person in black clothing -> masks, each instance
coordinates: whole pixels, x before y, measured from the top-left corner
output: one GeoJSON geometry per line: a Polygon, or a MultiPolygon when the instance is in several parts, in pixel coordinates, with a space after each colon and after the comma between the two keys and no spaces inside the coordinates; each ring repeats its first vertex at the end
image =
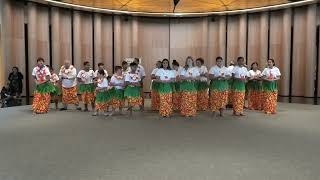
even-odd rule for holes
{"type": "Polygon", "coordinates": [[[9,83],[9,88],[11,89],[12,93],[12,95],[17,96],[15,97],[20,98],[22,92],[23,84],[22,85],[23,76],[21,72],[20,73],[18,67],[14,67],[13,66],[12,71],[9,75],[9,79],[8,77],[9,83]]]}

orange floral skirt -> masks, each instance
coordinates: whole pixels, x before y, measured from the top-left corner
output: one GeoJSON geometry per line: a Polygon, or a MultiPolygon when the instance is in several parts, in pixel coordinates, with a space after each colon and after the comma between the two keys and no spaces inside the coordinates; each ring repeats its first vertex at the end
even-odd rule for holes
{"type": "Polygon", "coordinates": [[[221,109],[225,109],[225,107],[228,103],[228,91],[211,91],[210,94],[210,108],[212,112],[215,112],[220,110],[221,109]]]}
{"type": "Polygon", "coordinates": [[[152,91],[151,94],[151,109],[155,111],[158,110],[159,110],[160,97],[158,92],[156,91],[152,91]]]}
{"type": "Polygon", "coordinates": [[[94,92],[90,93],[89,92],[85,92],[81,94],[81,97],[84,104],[91,104],[95,102],[95,93],[94,92]]]}
{"type": "Polygon", "coordinates": [[[197,108],[197,92],[181,92],[181,107],[180,111],[182,116],[193,117],[191,116],[196,116],[197,108]]]}
{"type": "Polygon", "coordinates": [[[176,92],[175,93],[174,92],[172,96],[173,106],[173,110],[175,111],[179,111],[180,109],[181,102],[180,104],[181,100],[181,96],[180,93],[176,92]]]}
{"type": "Polygon", "coordinates": [[[263,95],[263,109],[265,113],[270,114],[274,114],[276,113],[277,103],[278,92],[264,92],[263,95]]]}
{"type": "Polygon", "coordinates": [[[79,102],[77,94],[77,89],[76,87],[72,87],[70,88],[62,88],[62,103],[65,104],[79,104],[79,102]]]}
{"type": "Polygon", "coordinates": [[[123,108],[125,104],[125,101],[124,100],[114,99],[116,98],[112,99],[112,103],[111,101],[112,105],[112,108],[115,109],[119,108],[123,108]]]}
{"type": "Polygon", "coordinates": [[[143,105],[143,98],[141,97],[129,97],[127,98],[128,100],[128,105],[132,107],[136,106],[140,106],[143,105]]]}
{"type": "Polygon", "coordinates": [[[232,90],[229,90],[228,93],[228,103],[226,104],[231,105],[233,104],[233,95],[232,90]]]}
{"type": "Polygon", "coordinates": [[[248,108],[251,110],[262,110],[262,93],[261,91],[257,91],[249,90],[248,95],[248,108]]]}
{"type": "Polygon", "coordinates": [[[104,111],[108,110],[109,104],[110,103],[96,103],[96,110],[99,111],[104,111]]]}
{"type": "Polygon", "coordinates": [[[197,110],[202,111],[206,111],[208,109],[209,103],[209,95],[207,90],[202,90],[204,91],[198,91],[197,94],[197,110]]]}
{"type": "Polygon", "coordinates": [[[159,112],[160,116],[169,116],[171,115],[173,111],[172,94],[173,93],[169,93],[165,94],[160,94],[160,105],[159,112]]]}
{"type": "Polygon", "coordinates": [[[49,110],[50,103],[51,99],[51,97],[50,93],[43,94],[39,93],[35,93],[34,96],[33,102],[32,106],[33,112],[38,113],[47,113],[49,110]]]}
{"type": "Polygon", "coordinates": [[[243,113],[244,109],[245,96],[245,92],[235,92],[234,90],[233,95],[232,101],[233,103],[233,109],[234,113],[243,113]]]}

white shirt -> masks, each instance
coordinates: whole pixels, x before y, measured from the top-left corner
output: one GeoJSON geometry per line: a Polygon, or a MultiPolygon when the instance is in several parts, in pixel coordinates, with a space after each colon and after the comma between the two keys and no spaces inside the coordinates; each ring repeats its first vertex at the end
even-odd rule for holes
{"type": "Polygon", "coordinates": [[[224,66],[220,67],[216,65],[214,66],[210,69],[209,74],[214,75],[214,77],[222,77],[231,76],[230,72],[229,72],[228,68],[227,68],[224,66]]]}
{"type": "Polygon", "coordinates": [[[57,74],[53,73],[54,74],[51,74],[50,80],[55,86],[56,84],[59,80],[59,78],[57,74]]]}
{"type": "Polygon", "coordinates": [[[98,79],[97,88],[98,89],[104,88],[108,88],[109,86],[107,78],[102,78],[104,79],[98,79]]]}
{"type": "Polygon", "coordinates": [[[126,74],[125,79],[126,82],[133,82],[134,83],[142,81],[141,80],[141,78],[139,74],[137,73],[132,73],[130,72],[126,74]]]}
{"type": "Polygon", "coordinates": [[[156,74],[157,77],[160,77],[160,80],[164,80],[167,81],[171,79],[175,78],[175,75],[173,71],[171,70],[166,70],[161,68],[161,69],[158,70],[156,74]]]}
{"type": "Polygon", "coordinates": [[[234,74],[234,77],[237,78],[244,78],[248,76],[248,71],[246,67],[242,66],[243,67],[235,66],[233,69],[232,74],[234,74]]]}
{"type": "MultiPolygon", "coordinates": [[[[98,75],[98,71],[100,70],[96,70],[94,73],[94,77],[95,79],[98,75]]],[[[105,77],[108,77],[108,73],[107,70],[104,69],[105,77]]]]}
{"type": "MultiPolygon", "coordinates": [[[[206,66],[200,66],[202,67],[197,67],[198,71],[199,71],[200,75],[204,75],[208,73],[208,70],[206,66]]],[[[200,81],[207,81],[207,77],[201,76],[200,79],[200,81]]]]}
{"type": "Polygon", "coordinates": [[[231,65],[227,67],[227,71],[228,70],[230,75],[231,75],[234,68],[234,65],[231,65]]]}
{"type": "Polygon", "coordinates": [[[145,77],[146,76],[144,67],[143,66],[139,64],[137,69],[137,73],[141,74],[140,75],[140,77],[145,77]]]}
{"type": "Polygon", "coordinates": [[[248,73],[248,77],[261,77],[261,71],[259,70],[255,70],[257,71],[250,70],[248,73]]]}
{"type": "Polygon", "coordinates": [[[161,68],[156,68],[152,70],[151,75],[156,75],[157,71],[161,68]]]}
{"type": "Polygon", "coordinates": [[[200,74],[197,68],[195,67],[191,67],[193,68],[188,68],[188,69],[187,71],[184,67],[183,69],[180,73],[179,75],[181,76],[188,77],[196,77],[200,76],[200,74]]]}
{"type": "Polygon", "coordinates": [[[262,73],[262,75],[267,77],[268,78],[274,79],[278,76],[281,76],[280,70],[276,67],[273,67],[271,70],[268,66],[268,68],[265,68],[262,73]]]}
{"type": "Polygon", "coordinates": [[[66,88],[70,88],[75,86],[77,85],[77,81],[76,79],[77,73],[76,68],[71,65],[67,70],[63,65],[61,68],[59,74],[60,79],[62,79],[62,87],[66,88]],[[64,77],[68,79],[64,79],[61,77],[64,77]]]}
{"type": "Polygon", "coordinates": [[[123,86],[113,86],[117,89],[124,89],[124,85],[125,81],[124,80],[124,76],[119,76],[115,74],[111,77],[111,78],[110,82],[116,84],[120,84],[123,86]]]}
{"type": "Polygon", "coordinates": [[[83,82],[80,83],[87,84],[92,84],[93,82],[94,77],[95,79],[95,72],[92,70],[86,71],[84,70],[80,70],[77,76],[77,78],[80,78],[83,82]]]}
{"type": "Polygon", "coordinates": [[[51,76],[51,74],[48,67],[46,66],[42,66],[44,67],[40,68],[37,66],[35,67],[34,67],[32,72],[32,76],[36,77],[36,80],[41,82],[45,82],[47,80],[49,79],[46,79],[46,76],[51,76]]]}

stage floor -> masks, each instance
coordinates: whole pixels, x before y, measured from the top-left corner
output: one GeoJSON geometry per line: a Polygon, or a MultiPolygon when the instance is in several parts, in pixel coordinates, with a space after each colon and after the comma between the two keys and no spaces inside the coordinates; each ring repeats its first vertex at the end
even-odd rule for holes
{"type": "Polygon", "coordinates": [[[115,116],[110,118],[100,117],[94,117],[87,113],[70,110],[65,112],[52,111],[48,114],[33,116],[30,110],[30,106],[0,109],[0,180],[204,180],[317,180],[320,176],[320,106],[297,104],[279,103],[279,111],[277,115],[269,116],[259,112],[247,111],[245,117],[237,117],[231,116],[231,111],[227,111],[225,117],[212,120],[209,113],[202,113],[194,119],[185,119],[177,115],[169,119],[159,119],[158,114],[150,111],[143,113],[135,112],[132,120],[126,116],[115,116]]]}

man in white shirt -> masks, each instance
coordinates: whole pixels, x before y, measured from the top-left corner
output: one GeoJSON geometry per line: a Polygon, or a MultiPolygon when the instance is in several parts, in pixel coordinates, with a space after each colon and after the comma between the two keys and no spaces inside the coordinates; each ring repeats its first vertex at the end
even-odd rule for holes
{"type": "Polygon", "coordinates": [[[79,107],[79,102],[77,94],[77,72],[75,67],[71,65],[70,61],[65,61],[64,65],[61,68],[59,74],[59,76],[62,82],[62,102],[64,106],[64,107],[60,109],[61,111],[66,110],[67,110],[67,105],[69,104],[73,104],[75,105],[77,110],[81,110],[81,107],[79,107]]]}
{"type": "Polygon", "coordinates": [[[105,74],[105,77],[108,77],[108,73],[104,66],[104,63],[100,62],[99,64],[98,62],[98,68],[95,72],[94,75],[96,79],[97,77],[98,71],[100,70],[104,70],[105,74]]]}

